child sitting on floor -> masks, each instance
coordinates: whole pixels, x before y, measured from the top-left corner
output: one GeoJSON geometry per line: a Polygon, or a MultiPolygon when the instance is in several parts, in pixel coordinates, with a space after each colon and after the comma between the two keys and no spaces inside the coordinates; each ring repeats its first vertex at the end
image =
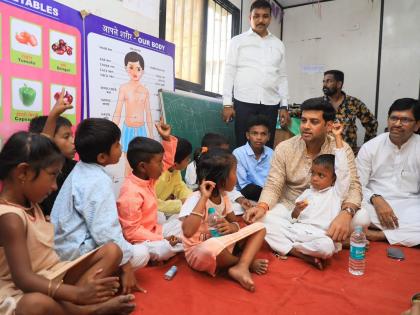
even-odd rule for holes
{"type": "Polygon", "coordinates": [[[198,164],[197,173],[200,186],[200,190],[193,193],[184,204],[179,215],[183,222],[182,226],[186,260],[193,269],[206,272],[215,277],[216,269],[227,269],[230,276],[247,290],[254,291],[255,287],[250,271],[259,274],[267,273],[268,261],[263,259],[254,259],[264,240],[265,229],[262,223],[254,223],[241,229],[225,191],[231,191],[236,183],[236,158],[226,150],[220,149],[213,149],[206,153],[202,154],[198,164]],[[216,227],[221,237],[210,237],[208,222],[208,208],[214,208],[221,218],[216,227]],[[239,257],[232,253],[242,251],[239,257]]]}
{"type": "Polygon", "coordinates": [[[105,170],[105,166],[118,163],[121,155],[121,146],[119,142],[121,133],[117,125],[107,119],[97,118],[89,118],[81,122],[76,131],[75,146],[80,159],[64,183],[55,201],[51,214],[51,219],[55,229],[55,243],[57,252],[62,259],[72,260],[108,242],[114,242],[121,248],[123,255],[121,269],[122,273],[121,278],[123,292],[130,292],[138,288],[136,279],[134,275],[134,270],[147,265],[149,258],[148,248],[140,244],[134,246],[125,240],[119,223],[115,197],[113,191],[112,179],[105,170]]]}
{"type": "Polygon", "coordinates": [[[250,118],[247,123],[247,129],[246,133],[247,143],[244,145],[235,149],[233,153],[238,162],[237,173],[238,182],[237,187],[243,196],[249,199],[257,202],[259,200],[261,192],[264,186],[270,167],[273,150],[265,145],[270,140],[270,123],[267,117],[263,115],[255,115],[250,118]]]}
{"type": "Polygon", "coordinates": [[[303,192],[296,200],[295,208],[291,214],[290,220],[279,218],[279,229],[282,233],[282,237],[271,240],[268,236],[266,239],[271,247],[282,255],[291,255],[305,260],[321,270],[325,267],[326,259],[332,256],[341,246],[339,244],[335,245],[331,238],[325,234],[331,223],[340,211],[342,201],[348,192],[350,184],[350,174],[346,154],[343,145],[342,133],[343,127],[340,123],[334,123],[332,131],[334,135],[336,143],[335,156],[330,154],[324,154],[320,155],[313,160],[311,171],[311,187],[303,192]]]}
{"type": "Polygon", "coordinates": [[[182,205],[192,192],[183,181],[181,175],[181,171],[185,169],[190,161],[192,149],[191,143],[186,139],[177,136],[177,143],[174,164],[160,176],[156,184],[156,193],[158,200],[158,210],[168,216],[179,213],[182,205]]]}
{"type": "Polygon", "coordinates": [[[172,216],[162,226],[158,220],[158,203],[155,190],[155,185],[157,180],[163,171],[174,165],[174,157],[177,145],[177,138],[171,135],[171,127],[163,122],[162,118],[160,122],[155,125],[158,131],[163,140],[161,144],[153,139],[142,137],[137,137],[132,140],[128,146],[127,157],[129,163],[133,171],[125,180],[121,188],[119,197],[117,203],[119,218],[125,238],[132,244],[145,244],[149,250],[151,261],[163,261],[168,259],[177,253],[183,251],[183,248],[178,237],[181,233],[181,223],[176,216],[172,216]]]}
{"type": "Polygon", "coordinates": [[[42,135],[21,131],[11,136],[0,153],[0,179],[3,183],[3,188],[0,194],[0,314],[5,315],[86,314],[130,314],[136,306],[132,303],[134,296],[130,295],[114,297],[119,286],[117,277],[113,277],[121,260],[121,251],[115,244],[110,243],[71,262],[61,261],[54,250],[54,237],[52,224],[47,221],[38,205],[48,194],[57,189],[56,180],[65,159],[56,145],[49,139],[42,135]]]}
{"type": "MultiPolygon", "coordinates": [[[[200,148],[196,149],[194,153],[193,160],[187,167],[185,177],[185,182],[191,189],[196,190],[198,187],[197,179],[196,166],[200,157],[202,153],[207,151],[213,148],[219,148],[229,150],[229,141],[222,135],[215,133],[206,133],[202,139],[200,148]]],[[[242,215],[244,211],[251,207],[252,203],[246,198],[234,187],[231,191],[226,192],[232,204],[234,213],[237,215],[242,215]]]]}
{"type": "Polygon", "coordinates": [[[56,198],[65,180],[75,166],[77,162],[73,159],[76,153],[74,144],[74,140],[71,123],[67,118],[60,116],[64,111],[73,107],[72,105],[66,103],[63,101],[65,90],[63,89],[54,107],[51,111],[48,116],[39,116],[32,119],[29,125],[29,132],[38,133],[42,133],[50,137],[58,147],[65,158],[65,161],[62,169],[57,178],[57,190],[52,192],[39,204],[45,216],[49,216],[56,198]]]}

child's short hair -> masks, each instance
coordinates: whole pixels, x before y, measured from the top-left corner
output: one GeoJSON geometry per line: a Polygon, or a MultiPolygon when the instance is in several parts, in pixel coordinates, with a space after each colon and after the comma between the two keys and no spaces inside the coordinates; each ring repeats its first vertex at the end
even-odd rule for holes
{"type": "Polygon", "coordinates": [[[4,145],[0,153],[0,180],[6,179],[12,170],[21,163],[28,163],[35,172],[35,178],[38,177],[41,170],[46,168],[55,163],[64,163],[64,157],[59,149],[54,142],[47,137],[40,134],[32,133],[25,131],[20,131],[13,134],[4,145]]]}
{"type": "Polygon", "coordinates": [[[125,66],[129,65],[128,64],[128,62],[139,62],[141,68],[144,70],[144,60],[142,56],[138,53],[134,51],[131,51],[125,55],[124,62],[125,66]]]}
{"type": "Polygon", "coordinates": [[[318,165],[325,167],[330,170],[334,173],[335,161],[335,155],[331,154],[323,154],[318,156],[313,160],[313,164],[318,165]]]}
{"type": "Polygon", "coordinates": [[[247,122],[247,127],[246,131],[249,132],[252,127],[257,126],[263,126],[270,130],[270,124],[268,119],[267,116],[259,114],[258,115],[254,115],[249,118],[247,122]]]}
{"type": "MultiPolygon", "coordinates": [[[[30,122],[29,126],[28,131],[34,133],[42,133],[43,130],[45,126],[48,116],[43,115],[45,116],[40,116],[33,118],[30,122]]],[[[65,126],[66,127],[70,127],[71,129],[72,125],[71,122],[66,118],[62,116],[58,116],[56,120],[56,127],[54,133],[55,135],[61,127],[65,126]]]]}
{"type": "Polygon", "coordinates": [[[199,185],[203,180],[207,180],[215,182],[216,184],[220,184],[224,185],[229,175],[230,170],[234,163],[236,163],[236,159],[234,155],[225,149],[217,148],[213,148],[207,152],[202,154],[198,162],[197,169],[197,177],[199,185]]]}
{"type": "Polygon", "coordinates": [[[97,163],[97,156],[101,153],[109,154],[112,146],[116,142],[120,140],[121,132],[118,126],[112,121],[102,118],[89,118],[84,120],[78,125],[75,136],[75,148],[81,160],[86,163],[97,163]]]}
{"type": "Polygon", "coordinates": [[[177,142],[176,152],[174,160],[174,162],[179,163],[180,163],[186,158],[191,155],[192,151],[192,146],[190,142],[186,139],[181,137],[177,137],[178,141],[177,142]]]}
{"type": "Polygon", "coordinates": [[[130,141],[127,152],[127,159],[131,168],[135,170],[140,162],[150,162],[151,158],[155,155],[164,153],[164,149],[162,145],[156,140],[145,137],[135,137],[130,141]]]}

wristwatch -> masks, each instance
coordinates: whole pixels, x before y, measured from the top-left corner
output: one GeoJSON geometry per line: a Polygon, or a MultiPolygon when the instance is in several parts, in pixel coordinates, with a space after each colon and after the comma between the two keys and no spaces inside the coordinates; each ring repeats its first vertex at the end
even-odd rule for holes
{"type": "Polygon", "coordinates": [[[377,194],[372,194],[372,195],[369,200],[369,201],[373,206],[373,198],[379,197],[383,197],[381,195],[377,194]]]}
{"type": "Polygon", "coordinates": [[[225,105],[222,106],[225,108],[233,108],[233,105],[229,104],[225,105]]]}
{"type": "Polygon", "coordinates": [[[344,207],[346,208],[341,209],[341,211],[345,211],[351,215],[351,217],[355,217],[354,216],[356,212],[353,208],[349,207],[344,207]]]}

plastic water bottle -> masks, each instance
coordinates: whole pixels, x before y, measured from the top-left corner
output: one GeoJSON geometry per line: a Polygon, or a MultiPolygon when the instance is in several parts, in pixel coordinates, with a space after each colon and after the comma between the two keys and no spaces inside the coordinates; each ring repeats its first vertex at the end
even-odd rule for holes
{"type": "Polygon", "coordinates": [[[208,211],[208,225],[210,233],[212,236],[213,237],[220,237],[221,235],[218,231],[216,227],[219,221],[219,216],[214,208],[209,208],[208,211]]]}
{"type": "Polygon", "coordinates": [[[350,247],[349,268],[349,272],[354,275],[363,275],[365,270],[365,258],[366,246],[367,240],[366,242],[366,237],[361,226],[356,226],[354,231],[351,236],[350,241],[350,247]]]}

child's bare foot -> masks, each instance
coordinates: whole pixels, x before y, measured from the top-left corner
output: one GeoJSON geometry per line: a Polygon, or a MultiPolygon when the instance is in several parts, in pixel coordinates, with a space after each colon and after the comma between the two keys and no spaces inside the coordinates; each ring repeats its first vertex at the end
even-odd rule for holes
{"type": "Polygon", "coordinates": [[[317,269],[321,270],[325,269],[324,268],[325,261],[319,258],[308,256],[308,258],[304,260],[316,267],[317,269]]]}
{"type": "Polygon", "coordinates": [[[269,261],[266,259],[254,259],[250,267],[250,271],[259,275],[265,274],[266,273],[268,269],[268,265],[269,261]]]}
{"type": "Polygon", "coordinates": [[[134,295],[122,295],[113,298],[103,303],[96,305],[96,309],[90,314],[97,315],[114,315],[112,314],[126,315],[130,314],[135,308],[136,305],[133,303],[134,299],[134,295]]]}
{"type": "Polygon", "coordinates": [[[237,265],[234,266],[228,269],[229,276],[239,283],[242,286],[246,289],[252,292],[256,291],[255,290],[255,286],[248,268],[244,268],[237,265]]]}
{"type": "Polygon", "coordinates": [[[320,258],[315,257],[304,254],[300,252],[295,248],[293,248],[288,254],[302,259],[308,263],[316,267],[317,269],[322,270],[323,270],[326,264],[326,261],[320,258]]]}

